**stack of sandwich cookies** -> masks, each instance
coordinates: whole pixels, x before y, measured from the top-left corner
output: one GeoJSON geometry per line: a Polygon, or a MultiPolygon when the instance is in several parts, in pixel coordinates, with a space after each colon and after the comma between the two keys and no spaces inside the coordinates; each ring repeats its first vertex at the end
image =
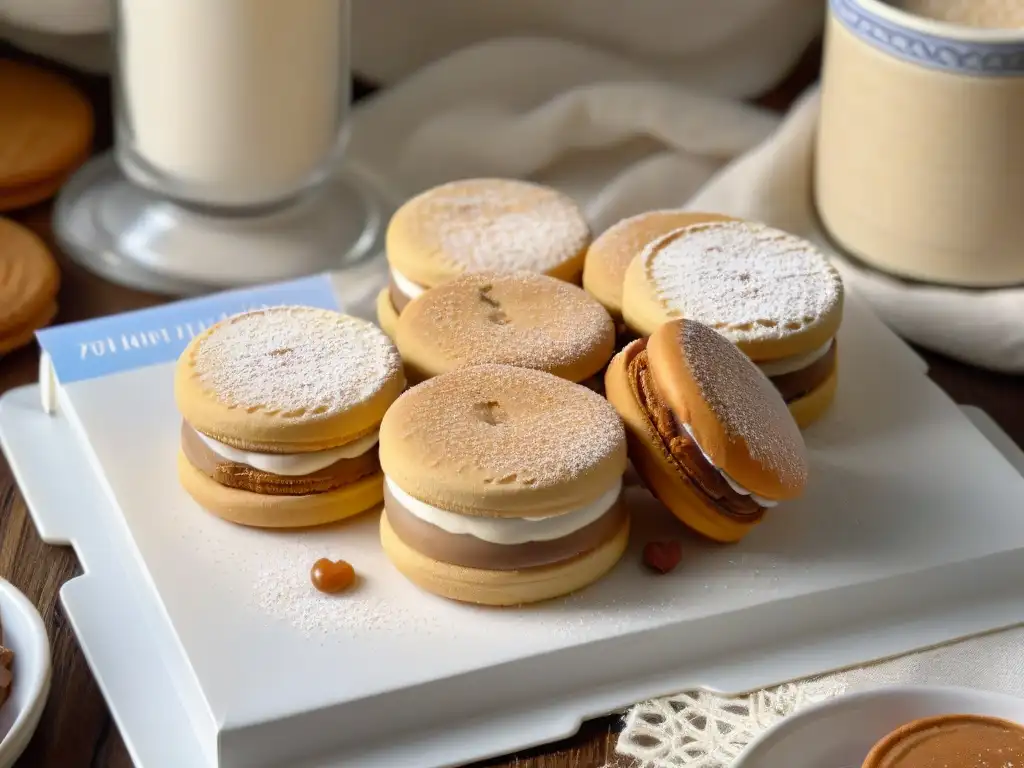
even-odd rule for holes
{"type": "Polygon", "coordinates": [[[607,312],[581,288],[545,275],[522,272],[506,274],[494,273],[471,273],[432,289],[408,305],[399,318],[395,340],[411,381],[419,381],[473,364],[496,363],[540,370],[599,389],[602,382],[595,376],[605,368],[614,351],[614,326],[607,312]]]}
{"type": "Polygon", "coordinates": [[[652,493],[689,527],[718,542],[738,541],[763,518],[765,510],[803,493],[809,471],[801,433],[780,395],[764,374],[736,347],[710,327],[693,321],[677,320],[662,325],[649,339],[635,340],[614,358],[606,374],[606,394],[626,424],[632,463],[652,493]]]}
{"type": "Polygon", "coordinates": [[[639,214],[622,220],[609,228],[592,242],[587,252],[582,279],[583,287],[603,305],[616,323],[620,346],[631,340],[622,319],[622,297],[625,275],[630,262],[653,241],[677,229],[704,222],[729,220],[729,218],[718,214],[679,211],[675,210],[656,210],[639,214]]]}
{"type": "Polygon", "coordinates": [[[837,381],[837,354],[835,336],[842,320],[843,286],[838,272],[812,244],[796,236],[758,224],[739,221],[726,221],[692,225],[675,231],[651,243],[628,267],[623,292],[623,308],[626,324],[639,335],[651,335],[663,322],[682,317],[709,325],[738,345],[764,372],[778,388],[801,428],[820,417],[833,400],[837,381]]]}
{"type": "Polygon", "coordinates": [[[307,307],[276,307],[230,317],[195,338],[179,358],[175,373],[175,397],[183,419],[178,475],[186,491],[205,509],[232,522],[261,527],[303,527],[339,520],[375,507],[383,499],[383,480],[377,452],[379,422],[405,386],[399,354],[384,334],[370,323],[335,312],[307,307]]]}
{"type": "Polygon", "coordinates": [[[547,187],[522,181],[499,179],[472,179],[452,182],[431,189],[407,201],[391,218],[386,236],[386,251],[390,273],[389,285],[376,298],[379,325],[393,338],[398,317],[407,304],[427,290],[468,272],[498,272],[531,271],[578,283],[591,233],[581,211],[568,196],[547,187]]]}
{"type": "Polygon", "coordinates": [[[499,365],[484,365],[460,369],[434,378],[407,391],[389,410],[381,427],[381,462],[385,475],[385,511],[381,519],[381,541],[387,555],[402,574],[424,589],[453,600],[490,605],[514,605],[536,602],[573,592],[599,579],[618,562],[627,545],[629,522],[619,499],[626,462],[625,436],[620,419],[606,400],[587,389],[544,372],[499,365]]]}

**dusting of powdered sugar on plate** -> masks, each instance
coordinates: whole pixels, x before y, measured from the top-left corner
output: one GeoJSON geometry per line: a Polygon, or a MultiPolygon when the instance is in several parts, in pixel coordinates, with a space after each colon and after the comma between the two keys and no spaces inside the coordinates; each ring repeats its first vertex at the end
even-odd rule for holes
{"type": "Polygon", "coordinates": [[[369,322],[328,310],[296,307],[277,307],[240,314],[226,320],[195,341],[190,351],[192,367],[202,386],[223,402],[233,406],[271,414],[295,415],[301,413],[327,416],[344,412],[372,397],[399,372],[401,364],[397,351],[382,331],[369,322]]]}
{"type": "Polygon", "coordinates": [[[693,225],[671,233],[650,244],[643,253],[645,272],[657,296],[672,316],[696,320],[712,327],[735,342],[750,342],[781,338],[814,326],[830,315],[842,298],[842,283],[838,273],[812,244],[802,238],[762,225],[736,221],[693,225]]]}

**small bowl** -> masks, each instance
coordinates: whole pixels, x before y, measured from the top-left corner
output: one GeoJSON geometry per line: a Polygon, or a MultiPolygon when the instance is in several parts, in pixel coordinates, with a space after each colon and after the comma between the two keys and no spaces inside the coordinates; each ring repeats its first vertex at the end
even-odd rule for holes
{"type": "Polygon", "coordinates": [[[3,644],[15,652],[12,668],[13,679],[9,697],[0,707],[0,768],[12,767],[28,744],[37,726],[46,703],[51,681],[51,665],[50,648],[45,626],[37,609],[21,592],[6,580],[0,579],[0,621],[3,644]]]}
{"type": "Polygon", "coordinates": [[[745,750],[731,768],[861,768],[863,760],[876,742],[903,724],[924,717],[955,713],[993,716],[1024,724],[1024,699],[972,689],[945,687],[888,687],[848,695],[802,710],[778,723],[755,740],[745,750]]]}

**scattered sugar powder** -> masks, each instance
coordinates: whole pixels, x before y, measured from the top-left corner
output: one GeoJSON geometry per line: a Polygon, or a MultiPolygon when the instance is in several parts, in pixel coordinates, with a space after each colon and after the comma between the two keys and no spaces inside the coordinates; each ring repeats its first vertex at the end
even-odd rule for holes
{"type": "Polygon", "coordinates": [[[191,353],[191,366],[205,388],[214,392],[221,401],[241,408],[296,415],[307,412],[328,415],[344,412],[372,396],[400,371],[400,358],[388,338],[371,323],[335,312],[307,307],[275,307],[233,316],[198,339],[191,353]]]}
{"type": "Polygon", "coordinates": [[[751,457],[777,474],[787,488],[806,484],[808,467],[803,438],[776,388],[738,348],[709,327],[695,322],[687,322],[682,325],[681,341],[686,361],[703,397],[720,420],[731,437],[742,438],[746,443],[751,457]]]}
{"type": "Polygon", "coordinates": [[[545,273],[578,255],[588,244],[590,237],[589,228],[578,206],[567,196],[553,189],[522,181],[489,179],[450,182],[435,188],[413,201],[417,227],[424,243],[434,245],[451,262],[466,271],[493,271],[506,272],[525,269],[545,273]]]}
{"type": "Polygon", "coordinates": [[[731,221],[695,225],[672,233],[650,244],[643,253],[647,274],[657,295],[674,316],[697,320],[715,328],[734,341],[755,341],[782,337],[795,331],[811,327],[830,315],[842,299],[842,286],[839,274],[816,248],[804,239],[758,224],[731,221]]]}

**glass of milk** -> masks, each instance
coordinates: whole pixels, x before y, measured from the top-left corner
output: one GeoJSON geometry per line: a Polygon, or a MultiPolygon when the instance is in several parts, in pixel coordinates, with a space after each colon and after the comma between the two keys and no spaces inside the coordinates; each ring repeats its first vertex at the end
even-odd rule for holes
{"type": "Polygon", "coordinates": [[[115,146],[112,152],[87,163],[63,189],[54,212],[56,237],[71,257],[110,280],[146,290],[180,295],[274,281],[353,266],[382,250],[383,228],[394,202],[378,181],[343,157],[349,124],[350,90],[350,0],[116,0],[112,3],[117,59],[115,74],[115,146]]]}
{"type": "Polygon", "coordinates": [[[348,8],[346,2],[323,0],[117,0],[115,23],[119,73],[116,96],[116,159],[123,170],[135,183],[181,201],[221,208],[262,207],[286,202],[329,175],[343,146],[350,97],[348,8]]]}

